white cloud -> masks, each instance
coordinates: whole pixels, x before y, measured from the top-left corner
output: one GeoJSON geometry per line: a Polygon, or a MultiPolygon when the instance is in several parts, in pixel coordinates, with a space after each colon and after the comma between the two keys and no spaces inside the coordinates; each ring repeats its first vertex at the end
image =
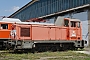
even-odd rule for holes
{"type": "Polygon", "coordinates": [[[5,10],[5,12],[8,12],[12,10],[10,10],[5,10]]]}
{"type": "Polygon", "coordinates": [[[15,11],[16,11],[21,8],[18,6],[14,6],[12,10],[15,11]]]}
{"type": "Polygon", "coordinates": [[[19,9],[21,8],[19,6],[15,6],[10,9],[8,10],[4,10],[7,12],[14,12],[18,10],[19,9]]]}

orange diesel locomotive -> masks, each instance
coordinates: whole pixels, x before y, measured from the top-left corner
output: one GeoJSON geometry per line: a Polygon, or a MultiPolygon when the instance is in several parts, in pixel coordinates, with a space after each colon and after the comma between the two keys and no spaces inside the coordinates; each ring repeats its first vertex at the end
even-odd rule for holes
{"type": "Polygon", "coordinates": [[[3,44],[7,42],[7,40],[10,40],[10,36],[11,28],[12,24],[16,22],[20,22],[20,20],[19,19],[9,18],[3,18],[0,22],[0,49],[1,49],[5,48],[5,44],[3,44]]]}
{"type": "Polygon", "coordinates": [[[22,22],[13,24],[12,30],[11,33],[11,40],[8,41],[8,45],[9,47],[7,48],[10,48],[14,50],[19,50],[28,49],[32,49],[33,51],[38,49],[39,50],[57,50],[66,49],[64,50],[69,49],[85,48],[84,47],[84,40],[82,40],[82,26],[80,20],[76,19],[64,18],[63,22],[59,22],[61,24],[58,24],[59,23],[57,22],[61,20],[59,20],[55,23],[58,23],[56,24],[40,23],[32,22],[22,22]]]}

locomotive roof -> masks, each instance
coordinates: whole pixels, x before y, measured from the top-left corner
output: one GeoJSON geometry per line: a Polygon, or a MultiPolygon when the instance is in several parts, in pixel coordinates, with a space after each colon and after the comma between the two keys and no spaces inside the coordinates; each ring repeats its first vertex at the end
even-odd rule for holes
{"type": "Polygon", "coordinates": [[[80,22],[80,20],[78,19],[70,19],[70,21],[76,21],[80,22]]]}
{"type": "Polygon", "coordinates": [[[37,25],[35,24],[44,25],[55,25],[51,23],[47,23],[35,22],[16,22],[16,24],[32,24],[37,25]]]}
{"type": "Polygon", "coordinates": [[[37,25],[35,24],[44,25],[55,25],[51,23],[47,23],[35,22],[22,22],[18,19],[14,18],[3,18],[0,22],[3,23],[11,23],[15,24],[13,23],[20,24],[34,24],[37,25]]]}
{"type": "Polygon", "coordinates": [[[21,22],[20,19],[12,18],[4,18],[0,21],[12,22],[21,22]]]}
{"type": "MultiPolygon", "coordinates": [[[[3,18],[0,22],[5,23],[10,23],[23,24],[31,24],[38,25],[36,24],[41,25],[56,25],[52,23],[47,23],[35,22],[22,22],[18,19],[14,18],[3,18]]],[[[76,21],[80,22],[80,20],[78,19],[70,19],[70,21],[76,21]]]]}
{"type": "Polygon", "coordinates": [[[21,22],[19,19],[13,18],[2,18],[4,19],[0,20],[0,23],[10,23],[21,22]]]}
{"type": "Polygon", "coordinates": [[[39,25],[53,25],[55,24],[49,23],[45,23],[33,22],[10,22],[4,21],[0,21],[2,23],[7,23],[18,24],[28,24],[39,25]]]}

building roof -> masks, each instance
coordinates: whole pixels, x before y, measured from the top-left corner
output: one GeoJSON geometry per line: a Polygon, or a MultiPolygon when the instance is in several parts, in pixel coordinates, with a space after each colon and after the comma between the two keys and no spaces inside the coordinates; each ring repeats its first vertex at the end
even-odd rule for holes
{"type": "Polygon", "coordinates": [[[8,17],[11,17],[20,12],[32,4],[37,1],[39,0],[33,0],[31,1],[21,8],[15,12],[11,15],[8,17]]]}
{"type": "MultiPolygon", "coordinates": [[[[86,0],[86,2],[84,0],[82,0],[83,4],[77,1],[74,3],[74,1],[72,1],[74,4],[73,6],[71,6],[72,4],[70,4],[71,2],[68,1],[68,3],[67,2],[68,6],[65,3],[62,3],[63,2],[63,0],[56,0],[52,2],[52,0],[51,1],[52,3],[51,3],[51,5],[47,6],[47,3],[46,2],[42,4],[42,1],[49,1],[49,0],[41,0],[40,4],[45,5],[44,7],[41,7],[36,9],[35,7],[31,8],[30,9],[33,9],[33,11],[31,10],[30,11],[27,11],[29,9],[25,10],[28,7],[35,3],[35,2],[40,1],[40,0],[32,0],[32,1],[30,1],[30,2],[14,13],[8,17],[14,17],[14,18],[19,18],[20,20],[27,20],[31,18],[46,18],[46,17],[57,16],[57,15],[61,15],[61,16],[66,14],[69,14],[69,11],[70,13],[75,12],[76,13],[81,11],[84,11],[89,8],[88,8],[90,5],[89,3],[90,1],[86,0]],[[56,7],[54,6],[55,4],[57,4],[57,2],[59,2],[58,5],[55,6],[59,7],[57,10],[56,7]],[[64,6],[64,8],[60,8],[60,6],[63,7],[64,6]],[[27,12],[27,14],[23,14],[27,12]],[[37,13],[37,14],[34,14],[34,13],[37,13]],[[57,1],[56,3],[55,1],[57,1]],[[35,8],[34,10],[33,8],[35,8]],[[23,11],[24,9],[25,11],[23,11]],[[21,14],[20,12],[22,12],[21,14]],[[19,15],[18,13],[20,13],[19,15]],[[62,2],[59,1],[62,1],[62,2]],[[77,4],[77,3],[79,3],[77,4]],[[62,4],[60,5],[60,4],[62,4]],[[68,7],[66,8],[66,7],[68,7]],[[45,10],[45,9],[47,9],[45,10]],[[50,9],[52,9],[50,10],[50,9]],[[30,12],[28,13],[28,12],[30,12]],[[55,3],[54,2],[55,2],[55,3]],[[65,4],[65,5],[64,4],[65,4]],[[52,6],[53,6],[53,7],[52,6]],[[36,10],[36,11],[35,11],[36,10]],[[23,11],[23,12],[22,11],[23,11]],[[29,15],[30,14],[30,15],[29,15]],[[23,17],[24,16],[24,17],[23,17]]],[[[38,5],[36,4],[39,7],[39,4],[38,5]]],[[[49,2],[50,3],[50,2],[49,2]]]]}

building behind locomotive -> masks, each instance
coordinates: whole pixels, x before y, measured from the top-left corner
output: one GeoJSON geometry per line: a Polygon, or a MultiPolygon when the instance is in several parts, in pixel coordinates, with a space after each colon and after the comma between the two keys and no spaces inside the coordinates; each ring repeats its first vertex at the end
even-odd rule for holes
{"type": "Polygon", "coordinates": [[[84,48],[84,40],[82,40],[82,29],[80,20],[76,19],[65,18],[63,21],[65,22],[61,25],[61,26],[53,24],[41,23],[35,23],[35,22],[33,23],[29,22],[25,22],[17,23],[13,25],[14,27],[14,28],[11,33],[12,34],[11,37],[11,41],[10,39],[11,44],[8,45],[12,46],[12,48],[16,50],[23,49],[33,49],[33,48],[37,49],[41,48],[39,49],[43,48],[42,49],[45,47],[46,48],[48,47],[50,49],[54,47],[54,48],[59,49],[63,49],[61,48],[68,49],[83,48],[84,48]]]}

